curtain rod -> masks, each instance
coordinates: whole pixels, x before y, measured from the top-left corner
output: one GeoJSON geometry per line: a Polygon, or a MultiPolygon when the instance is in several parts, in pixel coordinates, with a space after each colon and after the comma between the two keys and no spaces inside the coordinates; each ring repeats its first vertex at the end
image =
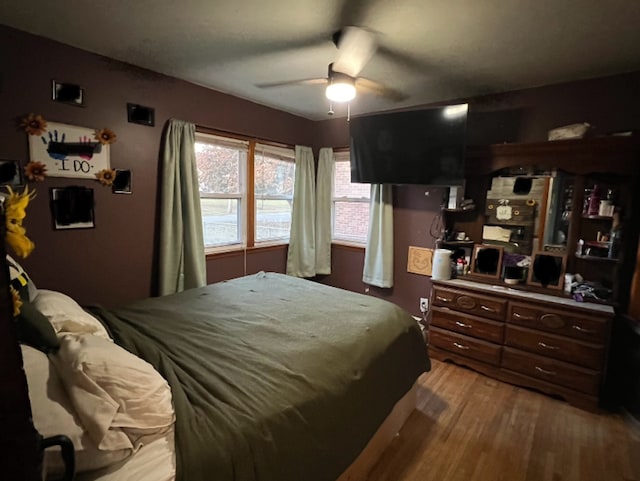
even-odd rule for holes
{"type": "Polygon", "coordinates": [[[258,138],[254,136],[250,136],[213,128],[205,126],[199,124],[195,124],[196,131],[207,134],[231,137],[239,140],[252,141],[275,147],[286,148],[295,148],[295,145],[258,138]]]}

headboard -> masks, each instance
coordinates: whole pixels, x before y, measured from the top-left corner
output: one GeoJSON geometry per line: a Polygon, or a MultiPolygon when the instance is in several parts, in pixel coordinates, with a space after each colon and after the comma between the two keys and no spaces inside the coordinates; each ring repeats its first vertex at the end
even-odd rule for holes
{"type": "Polygon", "coordinates": [[[29,395],[20,347],[17,338],[16,327],[13,321],[13,302],[9,287],[9,272],[6,260],[6,247],[4,241],[6,234],[6,222],[3,208],[0,204],[0,239],[4,240],[0,243],[0,427],[0,465],[2,465],[2,475],[3,479],[34,481],[42,479],[41,471],[42,459],[40,447],[40,437],[32,422],[29,395]]]}

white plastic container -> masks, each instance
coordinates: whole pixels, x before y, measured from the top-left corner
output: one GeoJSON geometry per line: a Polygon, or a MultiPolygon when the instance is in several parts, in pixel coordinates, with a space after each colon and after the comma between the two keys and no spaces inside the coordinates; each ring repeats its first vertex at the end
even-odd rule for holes
{"type": "Polygon", "coordinates": [[[453,252],[447,249],[436,249],[434,253],[433,259],[432,272],[432,279],[437,280],[447,280],[451,278],[451,256],[453,252]]]}

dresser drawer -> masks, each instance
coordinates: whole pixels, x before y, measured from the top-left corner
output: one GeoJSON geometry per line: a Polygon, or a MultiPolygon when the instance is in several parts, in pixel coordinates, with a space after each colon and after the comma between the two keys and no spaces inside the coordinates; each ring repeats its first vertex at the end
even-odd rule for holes
{"type": "Polygon", "coordinates": [[[431,313],[431,325],[464,334],[480,339],[502,344],[504,337],[504,323],[485,319],[445,308],[437,307],[433,307],[431,313]]]}
{"type": "Polygon", "coordinates": [[[511,370],[585,393],[595,395],[599,393],[601,377],[600,372],[595,371],[565,363],[561,361],[552,359],[529,353],[508,347],[504,347],[502,357],[502,364],[503,368],[511,370]]]}
{"type": "Polygon", "coordinates": [[[517,348],[530,352],[550,357],[598,370],[602,368],[604,357],[604,345],[586,343],[569,338],[532,330],[513,325],[507,325],[506,329],[505,344],[517,348]]]}
{"type": "Polygon", "coordinates": [[[508,322],[567,336],[577,339],[597,343],[606,344],[608,339],[609,317],[603,314],[602,318],[582,315],[568,310],[552,309],[512,301],[509,303],[508,322]]]}
{"type": "Polygon", "coordinates": [[[435,286],[434,285],[432,302],[434,306],[446,307],[465,312],[496,320],[504,320],[507,306],[507,300],[493,297],[485,296],[474,293],[435,286]]]}
{"type": "Polygon", "coordinates": [[[461,355],[487,363],[495,365],[499,365],[500,361],[501,346],[460,334],[448,331],[432,326],[429,331],[430,335],[430,343],[436,347],[461,355]]]}

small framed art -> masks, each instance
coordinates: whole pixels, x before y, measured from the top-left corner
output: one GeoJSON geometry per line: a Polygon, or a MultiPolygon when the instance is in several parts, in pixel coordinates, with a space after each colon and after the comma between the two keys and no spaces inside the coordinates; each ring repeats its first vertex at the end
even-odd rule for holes
{"type": "Polygon", "coordinates": [[[20,186],[24,184],[24,181],[22,173],[22,169],[20,167],[19,162],[10,160],[0,160],[0,185],[16,186],[20,186]]]}
{"type": "Polygon", "coordinates": [[[63,188],[51,188],[51,207],[53,219],[53,226],[55,230],[74,229],[86,229],[95,227],[94,216],[94,194],[93,189],[79,186],[71,186],[63,188]]]}

